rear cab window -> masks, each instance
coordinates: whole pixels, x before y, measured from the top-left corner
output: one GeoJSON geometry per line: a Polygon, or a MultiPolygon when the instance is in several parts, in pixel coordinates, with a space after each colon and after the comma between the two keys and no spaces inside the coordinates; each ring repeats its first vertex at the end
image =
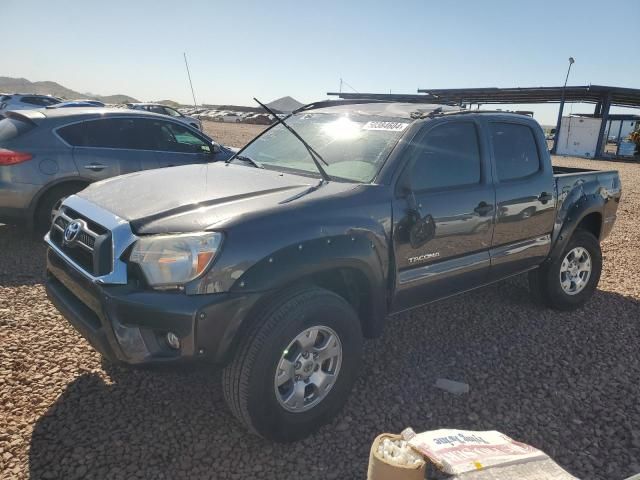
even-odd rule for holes
{"type": "Polygon", "coordinates": [[[502,122],[491,122],[489,127],[492,141],[496,170],[499,181],[506,181],[515,180],[533,175],[541,169],[541,162],[533,130],[528,126],[522,124],[502,122]]]}

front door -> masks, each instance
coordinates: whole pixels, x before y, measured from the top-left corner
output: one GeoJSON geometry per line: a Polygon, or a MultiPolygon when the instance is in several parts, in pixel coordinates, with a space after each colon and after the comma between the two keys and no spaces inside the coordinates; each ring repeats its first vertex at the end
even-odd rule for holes
{"type": "Polygon", "coordinates": [[[213,145],[187,127],[172,121],[158,120],[144,120],[147,137],[153,142],[155,152],[156,166],[159,168],[214,161],[214,156],[213,145]]]}
{"type": "Polygon", "coordinates": [[[393,206],[394,228],[393,237],[396,268],[396,280],[393,310],[398,311],[479,286],[487,280],[490,263],[489,251],[493,232],[495,197],[486,143],[483,139],[479,125],[473,120],[445,119],[429,123],[424,132],[419,132],[406,152],[406,166],[400,180],[393,206]]]}

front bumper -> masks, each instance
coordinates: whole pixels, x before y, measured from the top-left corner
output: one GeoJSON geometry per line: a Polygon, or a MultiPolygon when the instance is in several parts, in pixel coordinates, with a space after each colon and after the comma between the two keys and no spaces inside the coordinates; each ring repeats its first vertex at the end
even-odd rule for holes
{"type": "Polygon", "coordinates": [[[86,338],[97,351],[110,360],[136,364],[174,362],[201,358],[216,364],[228,363],[240,326],[262,294],[257,293],[245,294],[226,293],[199,295],[189,295],[179,292],[159,292],[142,290],[135,285],[101,285],[92,281],[52,250],[48,248],[46,289],[49,299],[78,332],[86,338]],[[168,332],[173,332],[181,340],[179,349],[171,348],[165,339],[168,332]]]}

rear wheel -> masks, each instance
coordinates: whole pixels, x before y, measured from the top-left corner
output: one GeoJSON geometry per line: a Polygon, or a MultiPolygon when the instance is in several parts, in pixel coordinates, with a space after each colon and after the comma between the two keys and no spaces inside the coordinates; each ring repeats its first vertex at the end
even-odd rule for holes
{"type": "Polygon", "coordinates": [[[529,281],[530,289],[535,300],[550,307],[562,310],[571,310],[582,306],[593,294],[599,281],[602,267],[602,256],[599,242],[593,234],[585,230],[580,229],[575,232],[562,253],[556,260],[529,273],[529,281]]]}
{"type": "Polygon", "coordinates": [[[69,185],[63,185],[56,187],[45,193],[39,202],[35,213],[34,224],[35,232],[43,234],[50,229],[53,218],[57,215],[64,200],[68,197],[82,190],[86,186],[81,184],[71,184],[69,185]]]}
{"type": "Polygon", "coordinates": [[[360,369],[363,342],[359,320],[354,310],[342,297],[321,288],[313,287],[303,290],[292,291],[276,300],[255,323],[240,344],[233,360],[224,370],[223,383],[225,398],[232,412],[250,431],[275,441],[292,441],[308,435],[335,416],[343,406],[360,369]]]}

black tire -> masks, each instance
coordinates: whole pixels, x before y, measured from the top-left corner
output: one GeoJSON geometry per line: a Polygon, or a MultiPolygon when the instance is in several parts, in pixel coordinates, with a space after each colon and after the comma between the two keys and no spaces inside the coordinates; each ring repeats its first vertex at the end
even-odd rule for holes
{"type": "Polygon", "coordinates": [[[34,218],[34,229],[36,233],[43,234],[49,230],[51,226],[52,216],[52,212],[56,206],[60,204],[63,199],[78,192],[86,187],[86,185],[74,183],[74,184],[61,185],[53,188],[44,194],[38,203],[34,218]]]}
{"type": "Polygon", "coordinates": [[[561,255],[551,263],[542,266],[535,270],[529,272],[529,287],[534,301],[543,305],[560,310],[574,310],[585,304],[592,296],[599,282],[602,266],[602,255],[600,245],[596,237],[591,233],[582,229],[578,229],[574,233],[561,255]],[[582,247],[588,251],[591,262],[591,273],[584,288],[577,293],[572,295],[565,292],[562,287],[560,279],[560,270],[565,256],[576,247],[582,247]]]}
{"type": "Polygon", "coordinates": [[[281,442],[289,442],[305,437],[333,418],[342,408],[348,397],[361,365],[363,339],[359,320],[353,308],[341,297],[330,291],[316,287],[289,291],[274,300],[252,324],[241,340],[232,362],[224,369],[222,381],[225,399],[234,416],[252,432],[270,440],[281,442]],[[274,385],[276,369],[283,352],[296,337],[307,329],[318,325],[329,327],[338,335],[342,348],[342,362],[335,382],[323,399],[313,407],[303,412],[290,412],[279,403],[274,385]]]}

